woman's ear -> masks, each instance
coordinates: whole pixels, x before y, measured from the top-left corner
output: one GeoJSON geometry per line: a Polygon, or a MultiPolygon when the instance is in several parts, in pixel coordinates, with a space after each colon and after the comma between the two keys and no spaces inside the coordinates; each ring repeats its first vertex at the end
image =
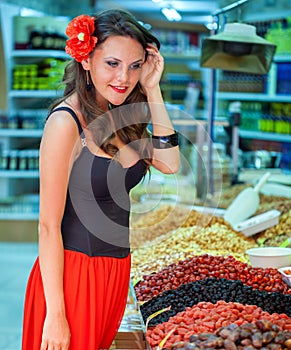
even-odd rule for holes
{"type": "Polygon", "coordinates": [[[86,60],[82,60],[81,64],[82,64],[84,70],[89,70],[89,63],[87,58],[86,60]]]}

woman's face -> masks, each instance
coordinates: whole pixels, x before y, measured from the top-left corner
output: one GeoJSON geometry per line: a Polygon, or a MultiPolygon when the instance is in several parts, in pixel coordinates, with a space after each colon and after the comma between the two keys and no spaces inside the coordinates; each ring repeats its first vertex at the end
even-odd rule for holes
{"type": "Polygon", "coordinates": [[[140,77],[142,65],[145,59],[145,51],[140,43],[130,37],[118,36],[111,36],[103,44],[96,48],[92,55],[87,61],[83,61],[83,65],[84,69],[89,69],[92,81],[97,91],[97,101],[101,108],[108,109],[108,103],[115,105],[119,105],[123,103],[135,87],[140,77]]]}

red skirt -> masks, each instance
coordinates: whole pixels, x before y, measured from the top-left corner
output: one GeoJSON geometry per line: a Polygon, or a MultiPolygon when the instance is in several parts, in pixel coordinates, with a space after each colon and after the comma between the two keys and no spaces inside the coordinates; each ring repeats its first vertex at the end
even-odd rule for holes
{"type": "MultiPolygon", "coordinates": [[[[64,271],[64,289],[66,313],[71,333],[70,350],[90,350],[109,349],[116,335],[124,313],[126,305],[129,285],[131,260],[130,254],[127,258],[95,257],[90,257],[85,254],[73,251],[65,250],[64,271]]],[[[38,258],[37,258],[30,275],[27,286],[24,309],[23,331],[22,338],[22,350],[40,350],[42,335],[42,331],[46,313],[46,307],[38,258]]]]}

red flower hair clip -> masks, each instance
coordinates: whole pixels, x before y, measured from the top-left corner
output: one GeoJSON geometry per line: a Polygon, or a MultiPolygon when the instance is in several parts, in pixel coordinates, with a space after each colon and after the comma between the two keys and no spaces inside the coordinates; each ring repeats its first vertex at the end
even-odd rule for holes
{"type": "Polygon", "coordinates": [[[94,22],[95,18],[88,15],[80,15],[72,20],[67,26],[66,33],[69,38],[66,43],[65,51],[73,58],[77,61],[81,62],[86,59],[88,59],[89,55],[93,50],[96,45],[98,38],[92,35],[95,29],[94,22]]]}

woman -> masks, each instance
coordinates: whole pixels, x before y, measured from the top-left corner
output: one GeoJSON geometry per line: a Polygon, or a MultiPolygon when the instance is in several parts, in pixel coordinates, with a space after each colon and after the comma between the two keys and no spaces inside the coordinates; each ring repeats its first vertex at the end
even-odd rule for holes
{"type": "Polygon", "coordinates": [[[39,226],[39,253],[30,275],[25,298],[22,350],[86,350],[109,349],[118,330],[126,304],[130,274],[129,221],[129,191],[140,181],[151,166],[165,173],[174,173],[178,171],[180,163],[177,135],[165,109],[159,84],[164,65],[163,59],[159,52],[159,41],[141,25],[136,20],[131,14],[121,10],[106,10],[93,17],[85,15],[78,16],[69,23],[66,32],[68,36],[66,51],[73,59],[66,68],[64,76],[65,89],[64,96],[53,105],[46,123],[40,148],[40,203],[39,226]],[[152,136],[146,128],[150,122],[152,127],[152,136]]]}

